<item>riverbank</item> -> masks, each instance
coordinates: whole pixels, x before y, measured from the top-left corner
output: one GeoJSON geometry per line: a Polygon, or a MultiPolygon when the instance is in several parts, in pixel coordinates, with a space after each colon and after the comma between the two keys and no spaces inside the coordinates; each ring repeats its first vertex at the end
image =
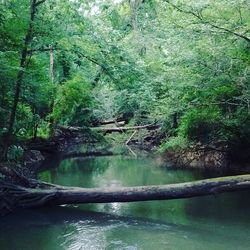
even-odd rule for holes
{"type": "Polygon", "coordinates": [[[38,142],[30,143],[26,152],[26,162],[32,162],[36,165],[41,160],[42,163],[45,159],[50,159],[50,156],[56,153],[63,155],[72,155],[79,153],[79,156],[85,156],[83,152],[89,151],[89,145],[86,149],[79,151],[78,145],[84,144],[91,145],[93,155],[112,154],[112,152],[115,154],[130,154],[136,157],[140,152],[144,152],[144,154],[152,154],[162,159],[161,161],[174,168],[197,169],[208,169],[212,171],[229,172],[236,174],[249,173],[250,169],[249,165],[250,159],[249,151],[247,147],[236,148],[232,148],[227,144],[219,142],[211,144],[206,144],[196,143],[183,148],[169,149],[160,152],[159,149],[165,138],[160,129],[131,132],[111,134],[106,134],[104,135],[90,132],[84,133],[83,131],[75,130],[71,128],[62,130],[60,129],[55,136],[49,140],[41,143],[38,142]],[[100,141],[102,146],[99,149],[97,145],[100,141]],[[42,157],[38,156],[42,153],[42,157]]]}
{"type": "Polygon", "coordinates": [[[152,130],[145,130],[117,133],[110,133],[106,134],[94,132],[89,129],[74,129],[74,127],[64,128],[66,127],[60,127],[55,130],[55,135],[47,140],[38,138],[27,142],[23,145],[24,149],[24,156],[20,164],[16,164],[15,169],[23,174],[28,178],[36,178],[38,172],[46,169],[55,168],[64,159],[72,157],[100,156],[104,155],[123,154],[130,154],[134,157],[140,156],[142,151],[144,155],[154,154],[162,162],[169,167],[179,169],[200,169],[214,171],[224,173],[238,174],[249,173],[250,171],[248,164],[250,158],[246,153],[246,149],[232,153],[232,151],[227,145],[220,143],[211,145],[199,144],[194,144],[185,148],[177,149],[170,149],[159,152],[159,149],[165,138],[159,127],[152,130]]]}
{"type": "Polygon", "coordinates": [[[189,169],[207,169],[213,171],[228,172],[236,174],[249,173],[250,171],[250,153],[249,155],[250,150],[248,145],[238,145],[228,144],[224,142],[216,141],[212,143],[208,144],[204,143],[194,143],[181,147],[170,148],[166,149],[162,149],[162,144],[166,142],[166,138],[164,134],[159,130],[155,130],[143,134],[138,133],[129,141],[128,145],[132,147],[138,148],[154,154],[154,155],[158,156],[169,166],[174,168],[189,169]]]}
{"type": "MultiPolygon", "coordinates": [[[[50,183],[55,183],[52,179],[47,183],[41,182],[37,175],[40,172],[47,170],[55,170],[63,163],[65,159],[71,159],[77,157],[80,163],[87,156],[94,156],[113,155],[112,151],[104,153],[103,149],[98,152],[79,151],[75,153],[70,152],[71,147],[79,146],[82,140],[73,141],[73,136],[70,136],[67,143],[65,139],[60,142],[59,138],[63,135],[57,135],[57,145],[55,146],[55,138],[51,138],[50,141],[35,143],[27,151],[26,156],[33,154],[37,157],[31,157],[32,161],[26,161],[23,167],[12,169],[6,172],[7,179],[1,179],[1,183],[0,190],[6,190],[2,194],[1,206],[3,207],[2,212],[0,206],[0,212],[4,214],[17,208],[30,208],[51,205],[69,204],[105,202],[126,202],[152,200],[173,199],[186,198],[224,192],[238,191],[242,189],[249,189],[249,175],[225,177],[221,173],[222,178],[194,182],[155,186],[155,185],[148,186],[134,187],[128,186],[128,188],[121,186],[117,186],[114,190],[111,186],[105,190],[96,188],[92,190],[64,186],[54,185],[50,183]],[[47,153],[47,159],[44,155],[43,152],[47,153]]],[[[97,142],[92,141],[92,146],[94,149],[97,142]]],[[[181,168],[181,165],[174,165],[175,169],[181,168]]],[[[137,155],[133,155],[132,158],[137,159],[137,155]]],[[[79,135],[75,137],[80,139],[79,135]]],[[[142,158],[146,160],[147,156],[142,158]]],[[[80,169],[76,170],[80,173],[80,169]]],[[[155,157],[153,160],[157,160],[155,157]]]]}

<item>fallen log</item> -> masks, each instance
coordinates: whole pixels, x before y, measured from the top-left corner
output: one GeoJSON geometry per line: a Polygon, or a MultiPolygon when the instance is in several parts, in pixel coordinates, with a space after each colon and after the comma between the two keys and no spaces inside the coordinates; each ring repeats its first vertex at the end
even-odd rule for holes
{"type": "Polygon", "coordinates": [[[138,126],[124,127],[94,127],[90,129],[97,132],[103,132],[107,133],[120,132],[120,133],[126,131],[133,130],[146,129],[151,130],[156,129],[160,127],[160,125],[154,124],[149,124],[145,125],[138,126]]]}
{"type": "Polygon", "coordinates": [[[130,202],[156,200],[163,200],[187,198],[208,195],[213,195],[226,192],[230,192],[250,189],[250,175],[240,175],[238,176],[234,176],[215,178],[196,181],[183,183],[154,186],[119,187],[117,188],[89,188],[69,187],[59,186],[43,183],[37,186],[39,188],[31,188],[23,187],[1,181],[0,184],[0,204],[10,204],[16,208],[29,208],[50,205],[77,204],[84,203],[97,203],[120,202],[130,202]]]}
{"type": "Polygon", "coordinates": [[[122,127],[117,126],[115,127],[92,127],[88,128],[84,127],[74,127],[70,126],[66,127],[65,126],[57,125],[57,128],[65,132],[72,133],[80,133],[89,131],[89,130],[97,132],[111,133],[116,132],[122,132],[132,130],[138,130],[142,129],[153,130],[160,128],[160,125],[158,124],[153,123],[153,124],[142,125],[138,126],[122,127]]]}
{"type": "Polygon", "coordinates": [[[124,125],[126,122],[127,121],[121,118],[117,118],[119,119],[108,120],[104,120],[99,122],[100,125],[104,125],[115,124],[124,125]]]}

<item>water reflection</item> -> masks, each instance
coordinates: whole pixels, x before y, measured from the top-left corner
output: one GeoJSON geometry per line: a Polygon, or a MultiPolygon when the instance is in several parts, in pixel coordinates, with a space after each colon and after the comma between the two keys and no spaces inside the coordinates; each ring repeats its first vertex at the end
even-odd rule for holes
{"type": "MultiPolygon", "coordinates": [[[[80,159],[71,159],[63,161],[58,169],[43,173],[42,176],[46,181],[47,177],[52,182],[68,186],[73,185],[87,187],[108,187],[146,185],[163,184],[182,182],[205,178],[207,177],[202,173],[193,171],[168,169],[161,165],[161,163],[153,158],[135,158],[123,156],[108,157],[80,159]]],[[[245,216],[244,221],[249,221],[250,212],[248,212],[249,205],[248,198],[249,192],[243,192],[232,194],[225,194],[217,196],[202,197],[198,198],[177,200],[165,201],[139,202],[135,203],[103,204],[91,204],[79,206],[86,210],[114,213],[118,215],[122,215],[126,214],[141,217],[159,219],[178,224],[187,224],[200,218],[204,217],[217,218],[217,219],[226,218],[231,221],[240,216],[245,216]]]]}
{"type": "Polygon", "coordinates": [[[238,231],[237,225],[233,228],[224,225],[214,224],[214,227],[208,228],[204,228],[202,223],[197,227],[190,225],[177,225],[163,222],[159,220],[141,219],[131,217],[119,216],[109,214],[86,211],[72,208],[47,208],[47,209],[27,211],[20,212],[14,215],[7,216],[0,221],[0,243],[1,249],[20,250],[45,250],[69,249],[73,250],[86,249],[163,249],[221,249],[249,249],[249,232],[238,231]]]}
{"type": "MultiPolygon", "coordinates": [[[[7,216],[0,221],[0,249],[7,250],[45,250],[70,249],[74,250],[85,249],[168,249],[205,249],[226,250],[241,249],[249,249],[250,241],[250,205],[248,200],[249,192],[239,193],[188,199],[165,201],[157,201],[126,203],[96,204],[90,204],[72,207],[49,208],[29,211],[24,211],[7,216]]],[[[84,159],[68,159],[62,162],[59,168],[41,174],[41,179],[64,185],[90,187],[107,187],[128,186],[162,184],[182,182],[206,177],[197,173],[181,170],[170,170],[163,167],[153,158],[134,158],[117,156],[115,157],[90,158],[84,159]]]]}

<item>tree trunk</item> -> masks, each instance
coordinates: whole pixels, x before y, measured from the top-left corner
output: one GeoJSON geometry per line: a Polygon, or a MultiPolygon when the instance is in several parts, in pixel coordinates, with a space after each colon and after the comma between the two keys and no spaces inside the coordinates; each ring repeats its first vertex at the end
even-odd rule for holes
{"type": "Polygon", "coordinates": [[[215,178],[190,182],[155,186],[120,187],[114,188],[85,188],[71,187],[55,186],[50,184],[42,183],[36,188],[28,188],[6,183],[7,182],[0,182],[0,207],[4,207],[4,203],[7,208],[10,203],[13,207],[20,208],[29,208],[47,205],[77,204],[86,203],[97,203],[120,202],[130,202],[156,200],[163,200],[187,198],[208,195],[214,195],[220,193],[237,191],[250,189],[250,175],[240,175],[238,176],[234,176],[215,178]]]}
{"type": "Polygon", "coordinates": [[[37,4],[36,0],[31,0],[30,13],[30,18],[29,25],[24,41],[24,46],[22,50],[20,59],[19,68],[20,68],[17,74],[15,89],[15,93],[14,97],[13,104],[11,111],[8,129],[7,135],[5,139],[4,146],[3,157],[6,158],[11,138],[13,133],[13,129],[16,115],[17,107],[19,100],[24,73],[25,70],[27,65],[28,48],[32,41],[33,35],[33,30],[37,4]]]}
{"type": "Polygon", "coordinates": [[[124,127],[98,127],[90,128],[93,130],[99,132],[111,133],[114,132],[121,132],[133,130],[146,129],[151,130],[159,128],[160,126],[156,124],[149,124],[145,125],[138,126],[124,127]]]}
{"type": "Polygon", "coordinates": [[[134,31],[137,32],[138,30],[138,11],[142,3],[142,0],[130,0],[129,2],[131,14],[131,24],[134,31]]]}
{"type": "Polygon", "coordinates": [[[124,125],[127,121],[122,118],[114,118],[116,119],[104,120],[99,122],[100,125],[105,125],[114,124],[118,123],[120,125],[124,125]]]}
{"type": "Polygon", "coordinates": [[[54,53],[53,48],[54,47],[50,46],[50,60],[49,75],[50,79],[53,84],[54,81],[54,53]]]}
{"type": "Polygon", "coordinates": [[[33,128],[33,140],[35,141],[37,138],[38,127],[39,125],[40,124],[36,123],[33,128]]]}

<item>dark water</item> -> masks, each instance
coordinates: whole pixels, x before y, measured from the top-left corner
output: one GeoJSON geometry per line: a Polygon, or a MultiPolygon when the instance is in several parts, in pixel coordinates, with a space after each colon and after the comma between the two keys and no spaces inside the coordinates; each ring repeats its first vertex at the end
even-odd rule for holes
{"type": "MultiPolygon", "coordinates": [[[[215,196],[179,200],[129,203],[91,204],[72,207],[68,206],[24,211],[10,215],[1,219],[0,224],[0,250],[52,250],[67,249],[71,250],[120,249],[128,250],[143,249],[149,250],[168,249],[227,250],[250,249],[250,192],[240,192],[215,196]]],[[[74,159],[64,160],[58,168],[41,174],[42,179],[58,184],[88,187],[110,187],[144,185],[174,183],[206,178],[198,173],[179,170],[170,170],[164,167],[155,159],[145,157],[136,159],[131,157],[112,156],[92,159],[74,159]]]]}

